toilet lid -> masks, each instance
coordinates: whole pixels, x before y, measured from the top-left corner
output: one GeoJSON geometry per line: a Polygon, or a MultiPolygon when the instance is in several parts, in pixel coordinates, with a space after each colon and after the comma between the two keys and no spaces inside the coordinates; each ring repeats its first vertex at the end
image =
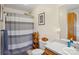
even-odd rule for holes
{"type": "Polygon", "coordinates": [[[32,55],[40,55],[44,53],[44,50],[40,49],[35,49],[32,51],[32,55]]]}

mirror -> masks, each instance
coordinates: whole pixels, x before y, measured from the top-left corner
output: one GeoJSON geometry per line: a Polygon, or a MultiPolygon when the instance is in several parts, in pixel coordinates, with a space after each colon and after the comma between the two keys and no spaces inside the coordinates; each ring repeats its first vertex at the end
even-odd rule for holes
{"type": "Polygon", "coordinates": [[[60,11],[59,14],[59,21],[61,30],[60,35],[60,39],[62,39],[62,38],[71,40],[71,39],[75,41],[79,41],[79,4],[72,4],[70,5],[65,5],[60,7],[59,10],[60,11]]]}

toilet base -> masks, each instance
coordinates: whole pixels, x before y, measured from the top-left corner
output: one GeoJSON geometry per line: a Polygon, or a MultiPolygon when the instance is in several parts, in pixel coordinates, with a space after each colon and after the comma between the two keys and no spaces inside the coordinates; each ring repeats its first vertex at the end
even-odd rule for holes
{"type": "Polygon", "coordinates": [[[44,51],[43,49],[32,49],[34,50],[29,50],[27,51],[28,55],[41,55],[45,52],[44,51]]]}

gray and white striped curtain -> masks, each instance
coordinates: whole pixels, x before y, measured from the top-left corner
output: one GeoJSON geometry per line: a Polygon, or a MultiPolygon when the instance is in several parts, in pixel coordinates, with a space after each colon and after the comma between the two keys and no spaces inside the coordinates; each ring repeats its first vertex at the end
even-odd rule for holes
{"type": "Polygon", "coordinates": [[[8,32],[8,49],[10,54],[26,54],[22,52],[24,52],[31,48],[32,48],[32,35],[34,27],[33,20],[30,16],[28,16],[20,14],[11,13],[7,13],[5,24],[5,27],[8,32]]]}

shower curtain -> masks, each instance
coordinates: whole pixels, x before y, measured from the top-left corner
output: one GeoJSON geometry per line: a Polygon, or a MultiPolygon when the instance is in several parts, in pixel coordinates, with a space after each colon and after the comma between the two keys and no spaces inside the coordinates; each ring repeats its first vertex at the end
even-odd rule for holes
{"type": "Polygon", "coordinates": [[[9,50],[8,54],[15,55],[24,54],[28,54],[26,52],[27,50],[32,48],[32,35],[34,27],[34,25],[32,17],[20,14],[12,13],[7,13],[5,24],[5,30],[7,30],[8,34],[8,52],[9,50]]]}

